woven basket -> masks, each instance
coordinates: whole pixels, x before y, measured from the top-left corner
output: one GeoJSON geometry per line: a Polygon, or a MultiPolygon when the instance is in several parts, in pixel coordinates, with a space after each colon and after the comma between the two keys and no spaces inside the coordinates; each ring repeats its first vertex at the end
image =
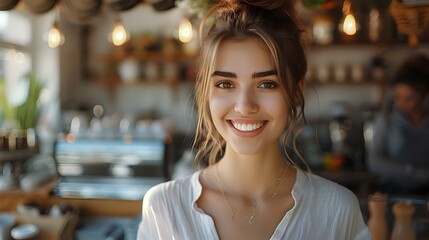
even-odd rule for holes
{"type": "Polygon", "coordinates": [[[390,7],[390,11],[395,22],[398,28],[398,31],[404,34],[408,35],[408,42],[410,46],[414,46],[418,45],[418,38],[420,34],[429,29],[429,6],[416,6],[412,7],[403,5],[402,3],[397,0],[393,0],[390,7]]]}

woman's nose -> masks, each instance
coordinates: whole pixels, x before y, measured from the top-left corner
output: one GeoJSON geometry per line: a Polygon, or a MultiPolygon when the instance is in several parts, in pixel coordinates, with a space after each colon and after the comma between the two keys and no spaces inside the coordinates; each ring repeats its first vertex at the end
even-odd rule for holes
{"type": "Polygon", "coordinates": [[[234,108],[234,110],[242,115],[249,115],[257,112],[258,110],[258,105],[256,100],[256,96],[252,91],[248,90],[244,90],[236,94],[236,102],[234,108]]]}

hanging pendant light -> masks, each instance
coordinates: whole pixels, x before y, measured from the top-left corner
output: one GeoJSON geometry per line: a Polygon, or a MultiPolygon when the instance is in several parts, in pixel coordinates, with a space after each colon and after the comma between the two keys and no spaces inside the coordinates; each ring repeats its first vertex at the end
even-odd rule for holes
{"type": "Polygon", "coordinates": [[[352,35],[356,34],[357,30],[357,27],[356,20],[353,14],[350,13],[345,16],[343,24],[343,32],[348,35],[352,35]]]}
{"type": "Polygon", "coordinates": [[[351,3],[349,0],[345,0],[343,4],[342,13],[343,11],[343,17],[340,24],[340,31],[344,32],[345,34],[350,36],[356,34],[358,27],[358,25],[355,17],[351,11],[351,3]]]}
{"type": "Polygon", "coordinates": [[[65,40],[64,36],[60,30],[58,26],[58,24],[56,20],[53,25],[49,31],[47,36],[48,46],[51,48],[56,48],[64,44],[65,40]]]}
{"type": "Polygon", "coordinates": [[[47,42],[49,47],[52,48],[56,48],[64,44],[65,40],[64,34],[61,31],[59,27],[58,20],[60,17],[59,13],[60,15],[59,8],[55,13],[55,19],[52,26],[49,30],[44,36],[44,38],[47,42]]]}
{"type": "Polygon", "coordinates": [[[115,22],[111,35],[111,39],[112,43],[116,46],[120,46],[122,45],[129,40],[129,34],[127,30],[125,28],[122,23],[118,18],[115,22]]]}
{"type": "Polygon", "coordinates": [[[179,40],[183,43],[187,43],[191,41],[193,37],[193,28],[191,23],[186,17],[179,26],[179,40]]]}

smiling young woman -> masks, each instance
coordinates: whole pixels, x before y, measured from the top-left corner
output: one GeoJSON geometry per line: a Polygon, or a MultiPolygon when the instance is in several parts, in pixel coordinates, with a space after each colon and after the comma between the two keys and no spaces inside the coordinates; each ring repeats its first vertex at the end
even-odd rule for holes
{"type": "Polygon", "coordinates": [[[285,149],[296,150],[295,140],[304,116],[303,79],[308,66],[301,42],[301,30],[297,24],[293,9],[293,1],[269,0],[248,1],[222,0],[214,6],[215,20],[204,39],[200,54],[196,91],[196,102],[199,114],[196,139],[198,150],[195,161],[208,160],[209,166],[188,177],[156,186],[147,192],[143,201],[143,216],[137,239],[369,239],[369,232],[362,218],[357,199],[352,192],[341,186],[312,174],[304,160],[297,151],[291,153],[285,149]]]}

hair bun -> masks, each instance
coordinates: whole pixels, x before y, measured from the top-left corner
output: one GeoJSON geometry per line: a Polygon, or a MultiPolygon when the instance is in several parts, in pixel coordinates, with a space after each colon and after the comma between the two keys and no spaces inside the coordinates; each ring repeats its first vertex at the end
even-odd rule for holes
{"type": "Polygon", "coordinates": [[[254,6],[263,8],[268,10],[283,9],[281,10],[291,11],[293,8],[295,1],[296,0],[242,0],[242,1],[254,6]]]}

